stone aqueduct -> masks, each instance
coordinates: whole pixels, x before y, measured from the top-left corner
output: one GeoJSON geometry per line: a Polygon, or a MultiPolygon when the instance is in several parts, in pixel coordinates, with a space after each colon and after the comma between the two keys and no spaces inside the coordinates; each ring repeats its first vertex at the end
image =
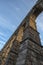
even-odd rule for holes
{"type": "MultiPolygon", "coordinates": [[[[0,51],[0,65],[38,65],[39,64],[39,65],[43,65],[43,47],[41,46],[41,43],[40,43],[39,33],[37,32],[37,27],[36,27],[36,24],[35,21],[38,16],[43,11],[43,0],[38,0],[35,5],[27,15],[25,18],[21,23],[17,29],[11,37],[7,42],[3,49],[2,49],[2,51],[0,51]],[[36,46],[38,50],[38,52],[35,50],[36,54],[38,58],[38,60],[37,60],[38,62],[34,63],[36,61],[32,62],[32,60],[30,60],[30,58],[29,59],[25,58],[25,60],[26,62],[24,62],[24,64],[22,64],[23,62],[22,60],[21,61],[17,61],[18,55],[19,55],[19,51],[18,50],[20,49],[21,46],[22,46],[22,43],[25,45],[26,49],[28,48],[26,46],[28,46],[28,42],[32,45],[31,42],[29,40],[30,40],[36,44],[37,43],[38,46],[36,46]],[[37,39],[33,40],[31,39],[31,37],[30,37],[31,36],[29,32],[31,32],[33,34],[34,31],[34,35],[36,35],[36,37],[37,39]],[[24,44],[24,42],[25,40],[29,39],[28,42],[26,41],[25,44],[24,44]],[[10,61],[9,61],[9,58],[10,58],[10,61]],[[39,59],[41,59],[39,60],[39,59]],[[20,63],[20,62],[22,62],[20,63]],[[29,34],[28,33],[29,33],[29,34]],[[30,35],[30,36],[29,35],[30,35]],[[29,37],[29,38],[28,37],[29,37]]],[[[22,57],[23,55],[21,56],[22,57]]],[[[34,38],[33,38],[34,39],[34,38]]],[[[24,48],[25,49],[25,48],[24,48]]],[[[31,48],[30,48],[31,49],[31,48]]],[[[32,50],[31,50],[32,51],[32,50]]],[[[33,50],[34,51],[34,50],[33,50]]],[[[25,52],[24,52],[25,53],[25,52]]],[[[26,52],[27,53],[27,52],[26,52]]],[[[29,53],[29,52],[28,52],[29,53]]],[[[28,55],[27,55],[28,56],[28,55]]],[[[25,56],[26,57],[26,56],[25,56]]]]}

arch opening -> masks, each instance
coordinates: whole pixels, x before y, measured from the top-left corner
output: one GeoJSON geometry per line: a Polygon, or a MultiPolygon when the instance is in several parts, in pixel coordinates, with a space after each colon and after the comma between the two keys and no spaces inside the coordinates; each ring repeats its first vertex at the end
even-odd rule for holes
{"type": "Polygon", "coordinates": [[[43,12],[41,12],[41,13],[37,18],[35,21],[37,22],[37,28],[39,33],[40,33],[41,44],[43,47],[43,12]]]}

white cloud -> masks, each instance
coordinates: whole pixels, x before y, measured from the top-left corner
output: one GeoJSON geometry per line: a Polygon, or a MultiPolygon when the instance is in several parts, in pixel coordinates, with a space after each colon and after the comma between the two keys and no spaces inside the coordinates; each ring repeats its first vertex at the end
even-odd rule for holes
{"type": "Polygon", "coordinates": [[[41,40],[41,43],[43,47],[43,40],[41,40]]]}
{"type": "Polygon", "coordinates": [[[41,34],[43,31],[43,22],[39,22],[37,23],[38,29],[40,33],[41,44],[43,45],[43,35],[41,34]]]}
{"type": "Polygon", "coordinates": [[[6,38],[5,38],[3,33],[0,32],[0,50],[1,50],[6,42],[6,38]]]}
{"type": "MultiPolygon", "coordinates": [[[[5,29],[10,30],[12,32],[15,30],[16,26],[12,24],[10,23],[12,22],[10,22],[6,19],[5,18],[0,16],[0,26],[5,29]]],[[[8,34],[6,35],[5,33],[1,32],[0,33],[0,49],[2,49],[7,40],[6,37],[8,34]]]]}
{"type": "Polygon", "coordinates": [[[4,41],[0,41],[0,51],[2,49],[5,44],[5,42],[4,41]]]}
{"type": "Polygon", "coordinates": [[[43,40],[40,41],[43,43],[43,40]]]}
{"type": "Polygon", "coordinates": [[[12,32],[15,27],[16,29],[16,26],[14,25],[6,19],[5,18],[0,16],[0,25],[1,27],[11,30],[12,32]]]}
{"type": "Polygon", "coordinates": [[[6,38],[2,36],[0,36],[0,38],[4,41],[6,41],[6,38]]]}
{"type": "Polygon", "coordinates": [[[16,7],[16,11],[20,11],[20,8],[18,7],[16,7]]]}
{"type": "Polygon", "coordinates": [[[20,11],[20,7],[15,4],[16,3],[9,2],[8,4],[10,8],[10,10],[14,15],[16,9],[17,12],[20,11]]]}
{"type": "Polygon", "coordinates": [[[39,29],[43,31],[43,22],[41,22],[37,23],[38,30],[39,29]]]}
{"type": "MultiPolygon", "coordinates": [[[[3,29],[8,30],[10,30],[12,33],[16,28],[16,26],[10,22],[10,21],[5,18],[1,16],[0,17],[0,25],[3,29]]],[[[6,39],[8,34],[6,35],[5,33],[1,32],[0,33],[0,49],[2,49],[7,40],[8,39],[6,39]]]]}
{"type": "Polygon", "coordinates": [[[0,51],[2,49],[5,44],[5,42],[4,41],[0,41],[0,51]]]}
{"type": "Polygon", "coordinates": [[[4,36],[4,33],[0,32],[0,35],[3,36],[4,36]]]}
{"type": "Polygon", "coordinates": [[[43,11],[37,18],[36,20],[38,29],[41,29],[39,30],[43,31],[43,11]]]}
{"type": "Polygon", "coordinates": [[[4,41],[0,41],[0,45],[4,45],[6,43],[4,41]]]}
{"type": "Polygon", "coordinates": [[[40,33],[41,44],[43,45],[43,32],[42,34],[43,30],[43,12],[37,17],[36,21],[38,30],[40,33]]]}
{"type": "Polygon", "coordinates": [[[4,33],[0,32],[0,41],[1,43],[6,41],[6,38],[4,33]]]}

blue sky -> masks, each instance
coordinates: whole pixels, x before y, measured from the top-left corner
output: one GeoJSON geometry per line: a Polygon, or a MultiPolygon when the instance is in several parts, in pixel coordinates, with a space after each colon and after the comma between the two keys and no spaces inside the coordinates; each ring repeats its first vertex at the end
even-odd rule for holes
{"type": "MultiPolygon", "coordinates": [[[[0,50],[1,50],[7,41],[16,29],[20,23],[21,23],[24,18],[34,5],[35,4],[37,0],[0,0],[0,50]]],[[[36,22],[37,22],[38,30],[39,31],[41,35],[40,35],[42,43],[43,43],[43,33],[42,35],[43,29],[43,24],[42,26],[43,22],[43,13],[41,14],[40,15],[37,19],[36,22]],[[40,18],[40,19],[39,20],[39,18],[40,18]]]]}

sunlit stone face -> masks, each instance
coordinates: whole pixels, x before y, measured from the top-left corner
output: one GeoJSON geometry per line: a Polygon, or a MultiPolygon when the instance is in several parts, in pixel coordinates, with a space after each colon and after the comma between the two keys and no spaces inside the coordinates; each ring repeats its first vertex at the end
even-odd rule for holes
{"type": "Polygon", "coordinates": [[[30,16],[30,20],[29,24],[32,28],[36,30],[36,28],[35,17],[36,16],[32,15],[30,16]]]}

